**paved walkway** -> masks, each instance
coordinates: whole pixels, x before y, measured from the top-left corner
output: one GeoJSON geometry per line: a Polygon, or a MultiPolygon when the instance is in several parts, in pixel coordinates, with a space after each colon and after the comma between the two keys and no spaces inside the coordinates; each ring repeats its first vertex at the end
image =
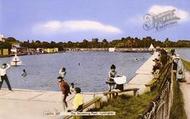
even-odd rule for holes
{"type": "Polygon", "coordinates": [[[185,110],[187,115],[187,118],[190,119],[190,72],[188,71],[186,71],[185,74],[185,80],[188,82],[184,83],[180,83],[180,87],[182,91],[183,95],[184,101],[185,110]]]}
{"type": "MultiPolygon", "coordinates": [[[[57,116],[47,116],[48,111],[49,112],[51,113],[55,112],[59,112],[63,111],[61,98],[62,100],[61,94],[60,92],[52,91],[42,91],[18,89],[14,89],[14,91],[13,92],[5,89],[1,89],[3,90],[0,90],[0,119],[58,119],[61,117],[57,116]]],[[[84,95],[84,101],[86,102],[90,100],[94,97],[93,93],[83,93],[84,95]]],[[[72,108],[72,100],[74,95],[70,95],[67,100],[68,102],[69,108],[72,108]]],[[[97,93],[96,96],[101,95],[103,95],[101,93],[97,93]]]]}
{"type": "Polygon", "coordinates": [[[140,68],[136,71],[136,75],[125,85],[125,88],[139,88],[140,90],[139,89],[139,94],[141,94],[147,91],[147,87],[144,85],[147,84],[153,79],[153,76],[151,72],[152,72],[153,65],[156,64],[152,61],[156,58],[158,58],[158,52],[154,52],[154,53],[140,68]]]}

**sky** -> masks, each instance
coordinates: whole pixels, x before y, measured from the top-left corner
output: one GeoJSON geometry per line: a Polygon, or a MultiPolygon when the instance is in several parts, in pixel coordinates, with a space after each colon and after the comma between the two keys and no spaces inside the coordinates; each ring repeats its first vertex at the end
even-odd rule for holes
{"type": "Polygon", "coordinates": [[[77,41],[81,41],[84,39],[90,40],[93,38],[106,39],[109,41],[122,38],[123,37],[135,37],[142,38],[148,36],[162,41],[168,38],[173,41],[180,40],[190,40],[190,1],[188,0],[0,0],[0,34],[2,34],[6,37],[14,37],[17,39],[22,41],[27,40],[54,41],[58,42],[77,41]],[[143,26],[145,22],[144,16],[148,14],[152,16],[157,15],[166,11],[175,9],[174,14],[178,19],[175,24],[169,25],[160,30],[153,28],[149,30],[145,30],[143,26]]]}

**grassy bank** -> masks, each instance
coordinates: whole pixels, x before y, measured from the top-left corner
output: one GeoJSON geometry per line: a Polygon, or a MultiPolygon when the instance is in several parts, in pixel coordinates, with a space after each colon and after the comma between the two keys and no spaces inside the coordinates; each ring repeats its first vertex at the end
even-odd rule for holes
{"type": "Polygon", "coordinates": [[[186,113],[184,108],[184,104],[183,95],[180,89],[179,82],[175,81],[174,80],[173,89],[174,93],[173,94],[174,98],[173,96],[174,101],[173,99],[173,103],[170,113],[170,119],[187,119],[186,113]]]}
{"type": "Polygon", "coordinates": [[[190,62],[186,60],[182,59],[182,61],[185,67],[189,72],[190,70],[190,62]]]}
{"type": "MultiPolygon", "coordinates": [[[[187,119],[187,118],[184,107],[184,103],[183,96],[182,92],[180,88],[179,82],[175,81],[174,82],[174,86],[173,84],[174,88],[173,86],[174,94],[174,99],[170,114],[171,119],[187,119]]],[[[186,61],[187,60],[182,59],[182,61],[184,65],[187,70],[190,70],[190,62],[186,61]]]]}
{"type": "Polygon", "coordinates": [[[139,96],[132,96],[122,95],[117,97],[116,99],[112,100],[108,103],[104,105],[102,109],[98,110],[101,111],[115,111],[116,113],[116,115],[114,116],[99,116],[91,118],[93,119],[137,119],[139,116],[140,113],[141,115],[150,103],[156,96],[157,95],[156,92],[148,92],[144,94],[139,96]]]}

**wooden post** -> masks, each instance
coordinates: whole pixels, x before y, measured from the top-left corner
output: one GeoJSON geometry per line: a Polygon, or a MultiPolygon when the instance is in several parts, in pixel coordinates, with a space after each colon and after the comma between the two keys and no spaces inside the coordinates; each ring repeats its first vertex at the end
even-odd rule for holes
{"type": "Polygon", "coordinates": [[[95,102],[95,108],[98,109],[101,107],[101,103],[100,98],[99,100],[95,102]]]}
{"type": "Polygon", "coordinates": [[[169,96],[169,106],[168,113],[169,113],[166,119],[169,119],[170,117],[170,112],[173,102],[173,86],[174,76],[175,78],[173,68],[173,64],[172,62],[171,71],[171,79],[170,88],[169,93],[170,91],[169,96]]]}
{"type": "Polygon", "coordinates": [[[134,90],[133,92],[135,97],[137,94],[137,90],[134,90]]]}

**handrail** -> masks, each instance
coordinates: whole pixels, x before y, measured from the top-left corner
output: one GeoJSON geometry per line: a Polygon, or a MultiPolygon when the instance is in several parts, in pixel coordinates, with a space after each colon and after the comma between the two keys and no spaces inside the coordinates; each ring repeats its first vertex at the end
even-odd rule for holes
{"type": "Polygon", "coordinates": [[[159,83],[158,87],[157,87],[159,92],[158,93],[158,94],[149,105],[144,112],[139,118],[144,119],[151,119],[155,117],[157,112],[158,111],[161,104],[163,104],[164,97],[168,95],[167,94],[170,89],[170,78],[167,77],[170,77],[171,71],[170,71],[172,67],[172,62],[169,62],[169,64],[168,62],[162,70],[161,75],[160,73],[159,80],[155,83],[159,83]],[[164,79],[160,79],[162,76],[163,78],[164,79]]]}

